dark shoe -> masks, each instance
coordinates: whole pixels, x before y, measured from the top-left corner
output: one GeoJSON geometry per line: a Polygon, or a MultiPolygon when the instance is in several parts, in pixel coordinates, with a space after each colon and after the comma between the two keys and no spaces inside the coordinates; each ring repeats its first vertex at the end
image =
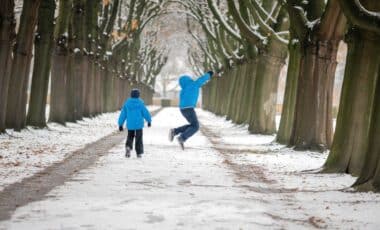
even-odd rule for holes
{"type": "Polygon", "coordinates": [[[169,140],[171,143],[174,139],[175,135],[174,129],[170,129],[169,132],[169,140]]]}
{"type": "Polygon", "coordinates": [[[126,146],[125,151],[125,155],[128,159],[130,156],[130,154],[131,150],[129,146],[126,146]]]}
{"type": "Polygon", "coordinates": [[[185,149],[184,144],[184,140],[179,136],[177,139],[178,142],[182,150],[184,150],[185,149]]]}
{"type": "Polygon", "coordinates": [[[142,154],[137,154],[137,158],[141,158],[142,156],[142,154]]]}

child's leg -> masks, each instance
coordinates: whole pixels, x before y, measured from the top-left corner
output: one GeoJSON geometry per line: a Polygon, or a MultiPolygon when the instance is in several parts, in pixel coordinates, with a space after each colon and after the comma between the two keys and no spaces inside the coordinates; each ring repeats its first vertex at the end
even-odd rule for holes
{"type": "Polygon", "coordinates": [[[127,146],[132,150],[133,148],[133,142],[135,135],[135,130],[128,130],[128,134],[127,138],[126,145],[127,146]]]}
{"type": "Polygon", "coordinates": [[[199,124],[195,110],[191,108],[192,109],[188,109],[182,110],[181,111],[183,115],[187,120],[190,124],[186,129],[181,135],[182,140],[185,141],[190,137],[196,133],[199,129],[199,124]]]}
{"type": "Polygon", "coordinates": [[[177,135],[182,133],[185,132],[186,129],[190,127],[190,125],[183,125],[185,126],[178,127],[174,129],[174,134],[177,135]]]}
{"type": "Polygon", "coordinates": [[[144,153],[143,142],[143,131],[141,128],[140,130],[136,130],[136,136],[135,145],[135,149],[137,154],[142,154],[144,153]]]}
{"type": "MultiPolygon", "coordinates": [[[[190,124],[186,124],[188,125],[181,126],[174,129],[174,134],[176,135],[181,134],[187,130],[191,125],[190,124]]],[[[182,109],[180,110],[183,117],[190,123],[189,119],[187,118],[186,113],[187,109],[182,109]]]]}

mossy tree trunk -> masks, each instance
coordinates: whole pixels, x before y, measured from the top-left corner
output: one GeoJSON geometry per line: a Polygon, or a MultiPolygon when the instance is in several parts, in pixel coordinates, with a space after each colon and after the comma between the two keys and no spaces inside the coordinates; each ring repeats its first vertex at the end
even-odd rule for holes
{"type": "Polygon", "coordinates": [[[300,69],[298,77],[294,118],[292,133],[290,140],[290,145],[294,145],[296,149],[301,150],[309,149],[323,151],[331,146],[332,138],[332,101],[333,85],[335,73],[337,51],[338,45],[343,36],[346,23],[346,19],[341,11],[337,1],[329,1],[325,8],[323,1],[314,1],[315,7],[310,8],[308,12],[309,20],[316,20],[317,24],[312,27],[308,27],[299,16],[299,11],[292,6],[292,2],[288,2],[288,8],[291,21],[291,28],[296,31],[295,35],[299,41],[301,46],[301,51],[300,69]]]}
{"type": "Polygon", "coordinates": [[[282,110],[280,124],[276,139],[279,143],[288,145],[290,142],[293,127],[295,106],[298,81],[300,63],[301,55],[300,48],[300,44],[297,42],[294,43],[290,42],[288,46],[289,54],[289,61],[288,65],[286,83],[282,110]]]}
{"type": "MultiPolygon", "coordinates": [[[[380,186],[380,177],[379,170],[380,166],[379,157],[380,153],[379,148],[379,101],[380,89],[379,85],[380,63],[380,46],[378,42],[380,38],[380,27],[375,25],[380,25],[380,17],[374,17],[365,13],[352,1],[340,1],[341,7],[351,23],[347,37],[348,45],[348,52],[341,99],[333,145],[330,153],[324,167],[324,171],[329,172],[344,172],[359,176],[358,180],[355,184],[359,189],[368,190],[375,190],[379,191],[380,186]]],[[[368,0],[362,2],[369,11],[380,11],[380,2],[368,0]]]]}
{"type": "Polygon", "coordinates": [[[247,63],[246,63],[239,65],[240,70],[238,76],[238,84],[237,86],[239,90],[238,90],[236,94],[235,103],[236,105],[234,114],[232,114],[232,119],[235,123],[240,124],[243,122],[240,120],[239,119],[240,111],[243,110],[242,103],[242,102],[244,99],[244,87],[247,83],[247,63]]]}
{"type": "Polygon", "coordinates": [[[6,119],[6,113],[8,93],[9,82],[10,74],[10,68],[12,61],[12,52],[13,44],[15,37],[15,29],[16,23],[14,13],[14,0],[4,0],[0,6],[0,66],[3,66],[0,70],[0,133],[4,132],[6,127],[5,123],[6,119]]]}
{"type": "Polygon", "coordinates": [[[276,109],[277,101],[278,81],[281,70],[285,63],[285,60],[287,55],[286,46],[277,42],[273,42],[270,46],[270,51],[260,55],[256,74],[254,94],[253,95],[252,116],[249,125],[249,130],[251,133],[266,134],[274,134],[276,131],[276,109]]]}
{"type": "Polygon", "coordinates": [[[251,80],[249,85],[248,100],[247,105],[248,103],[247,112],[247,122],[249,125],[249,123],[252,119],[253,114],[254,102],[254,96],[256,81],[257,72],[259,60],[255,58],[250,61],[250,70],[251,80]]]}
{"type": "Polygon", "coordinates": [[[54,0],[43,0],[40,6],[37,27],[37,34],[35,38],[35,53],[33,73],[32,79],[30,99],[27,118],[27,124],[33,126],[39,127],[41,128],[46,126],[46,110],[47,98],[51,65],[51,59],[54,37],[54,16],[56,5],[54,0]]]}
{"type": "MultiPolygon", "coordinates": [[[[368,137],[368,146],[365,152],[364,158],[359,159],[363,164],[358,178],[354,185],[360,190],[380,192],[380,135],[380,81],[378,77],[377,81],[373,82],[376,87],[376,92],[374,96],[375,98],[372,108],[371,124],[368,137]]],[[[378,71],[377,76],[380,75],[380,60],[377,60],[378,66],[378,71]]],[[[352,161],[353,160],[359,160],[353,157],[352,161]]],[[[379,46],[377,44],[377,50],[379,50],[379,46]]],[[[358,165],[358,162],[353,163],[358,165]]]]}
{"type": "Polygon", "coordinates": [[[336,58],[338,45],[338,41],[328,42],[319,40],[302,50],[304,53],[301,58],[300,69],[298,81],[297,96],[295,108],[295,119],[291,141],[291,145],[294,145],[296,149],[303,150],[310,149],[323,151],[330,147],[332,139],[332,95],[336,64],[336,58]]]}
{"type": "Polygon", "coordinates": [[[237,118],[236,123],[240,124],[243,123],[248,123],[248,119],[250,111],[249,112],[251,97],[253,97],[253,93],[252,82],[255,78],[256,68],[256,63],[254,60],[250,60],[245,64],[246,68],[244,85],[242,89],[243,93],[242,98],[241,102],[240,100],[241,105],[240,109],[239,109],[237,118]]]}

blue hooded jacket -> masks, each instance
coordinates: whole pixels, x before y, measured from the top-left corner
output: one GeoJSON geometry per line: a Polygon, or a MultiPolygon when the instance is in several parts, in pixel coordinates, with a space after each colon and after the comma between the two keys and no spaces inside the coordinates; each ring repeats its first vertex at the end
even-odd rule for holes
{"type": "Polygon", "coordinates": [[[144,104],[143,100],[142,100],[138,98],[128,98],[122,108],[118,121],[119,126],[123,126],[124,122],[127,121],[127,129],[130,130],[138,130],[143,128],[144,126],[144,118],[148,123],[151,122],[151,116],[149,112],[144,104]]]}
{"type": "Polygon", "coordinates": [[[195,81],[188,76],[184,75],[179,78],[179,84],[181,88],[180,95],[180,101],[179,106],[181,109],[188,108],[195,108],[198,100],[199,92],[199,90],[210,78],[211,77],[209,73],[207,73],[195,80],[195,81]]]}

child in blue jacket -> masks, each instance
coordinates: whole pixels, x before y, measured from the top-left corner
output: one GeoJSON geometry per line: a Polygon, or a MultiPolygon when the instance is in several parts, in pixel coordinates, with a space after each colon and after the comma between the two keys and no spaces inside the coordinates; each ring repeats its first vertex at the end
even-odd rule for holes
{"type": "Polygon", "coordinates": [[[135,144],[135,148],[138,158],[140,158],[144,152],[143,147],[143,136],[144,118],[148,123],[148,127],[151,127],[151,116],[144,103],[139,97],[140,93],[138,89],[132,89],[130,98],[128,98],[122,108],[118,121],[119,131],[123,131],[123,126],[126,120],[127,124],[128,134],[126,144],[126,149],[125,156],[130,158],[130,153],[132,149],[133,145],[133,141],[136,136],[135,144]]]}
{"type": "Polygon", "coordinates": [[[195,81],[190,76],[184,75],[179,78],[179,84],[181,88],[180,95],[180,100],[179,105],[181,113],[189,123],[189,124],[176,128],[169,130],[169,140],[172,141],[176,135],[180,135],[177,139],[180,146],[184,151],[184,142],[198,131],[199,127],[199,123],[194,109],[197,103],[199,94],[199,89],[210,79],[213,74],[213,71],[209,71],[195,81]]]}

